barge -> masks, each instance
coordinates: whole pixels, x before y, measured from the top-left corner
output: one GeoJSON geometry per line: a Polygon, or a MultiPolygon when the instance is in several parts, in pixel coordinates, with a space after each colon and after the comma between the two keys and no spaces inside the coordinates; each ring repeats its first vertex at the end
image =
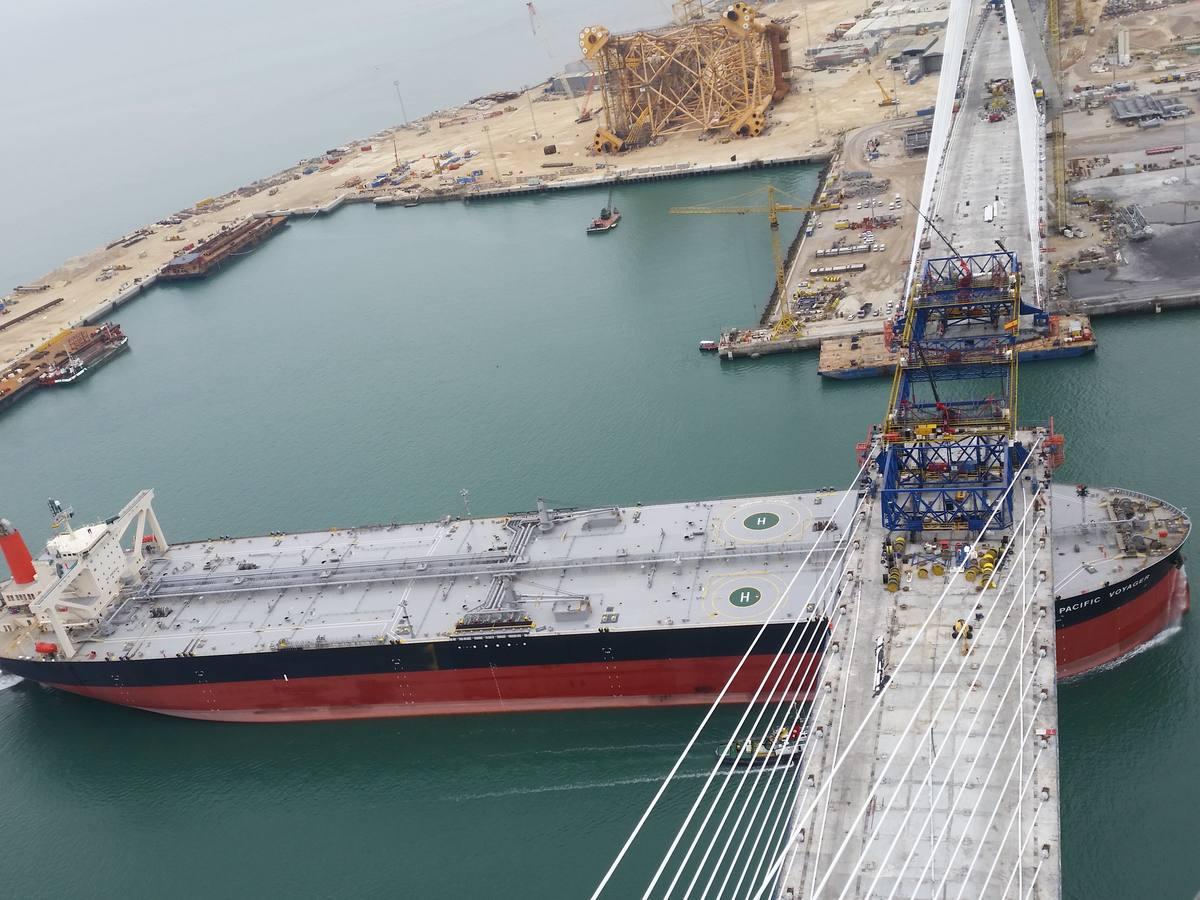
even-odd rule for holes
{"type": "Polygon", "coordinates": [[[203,277],[230,259],[255,247],[287,224],[287,217],[282,214],[251,218],[232,226],[226,226],[219,233],[194,247],[178,254],[160,270],[159,278],[171,280],[198,278],[203,277]]]}

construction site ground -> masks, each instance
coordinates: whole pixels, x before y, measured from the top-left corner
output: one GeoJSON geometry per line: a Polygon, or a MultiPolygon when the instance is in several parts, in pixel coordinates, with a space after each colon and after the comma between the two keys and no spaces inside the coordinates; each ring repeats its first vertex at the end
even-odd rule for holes
{"type": "MultiPolygon", "coordinates": [[[[914,241],[916,217],[913,207],[919,200],[926,159],[925,154],[907,155],[904,149],[904,132],[923,121],[915,117],[895,118],[861,128],[846,135],[839,158],[831,175],[837,178],[831,183],[831,191],[854,186],[843,177],[846,172],[870,171],[874,182],[888,181],[888,188],[871,197],[851,197],[844,200],[842,209],[818,213],[812,236],[805,239],[788,274],[788,297],[793,296],[798,289],[823,285],[822,276],[809,274],[812,268],[853,263],[865,263],[864,272],[841,275],[847,290],[837,310],[845,318],[855,316],[867,301],[881,316],[869,315],[862,324],[872,323],[878,331],[887,302],[898,302],[914,241]],[[899,224],[888,228],[871,228],[876,242],[885,250],[831,257],[816,257],[816,251],[829,249],[841,239],[850,245],[861,240],[864,230],[836,229],[837,220],[859,221],[870,216],[895,216],[899,224]],[[875,160],[868,157],[867,146],[877,140],[875,160]],[[872,199],[877,205],[867,206],[872,199]]],[[[807,325],[809,333],[821,334],[823,322],[807,325]]]]}
{"type": "MultiPolygon", "coordinates": [[[[1195,224],[1200,217],[1200,159],[1196,116],[1191,116],[1148,129],[1116,123],[1107,105],[1089,110],[1068,109],[1063,117],[1067,135],[1068,196],[1108,201],[1115,206],[1137,205],[1155,233],[1149,240],[1121,245],[1105,221],[1097,218],[1095,204],[1069,204],[1067,222],[1076,236],[1048,238],[1050,260],[1069,271],[1066,283],[1071,308],[1099,313],[1114,294],[1132,300],[1200,290],[1200,266],[1194,249],[1200,233],[1195,224]],[[1147,148],[1179,147],[1170,153],[1146,155],[1147,148]],[[1130,174],[1110,174],[1131,163],[1140,170],[1130,174]],[[1095,264],[1085,257],[1101,257],[1095,264]]],[[[1063,38],[1064,97],[1073,97],[1075,86],[1089,84],[1099,87],[1124,82],[1134,85],[1127,93],[1176,99],[1197,111],[1199,80],[1155,84],[1151,79],[1169,73],[1189,74],[1200,70],[1200,60],[1184,51],[1183,46],[1200,42],[1200,3],[1193,1],[1101,19],[1102,3],[1085,3],[1085,34],[1063,38]],[[1128,29],[1132,60],[1128,67],[1105,66],[1103,71],[1093,71],[1092,64],[1105,55],[1119,28],[1128,29]]]]}
{"type": "MultiPolygon", "coordinates": [[[[0,370],[61,331],[96,313],[132,285],[157,273],[182,247],[217,233],[221,228],[256,213],[317,208],[358,191],[358,187],[401,162],[414,161],[411,185],[428,196],[442,179],[434,170],[434,158],[451,148],[469,148],[477,152],[461,171],[484,170],[476,188],[526,182],[531,178],[563,182],[592,177],[604,161],[589,152],[589,143],[601,116],[586,124],[576,124],[582,99],[544,99],[541,87],[495,107],[502,114],[488,119],[474,109],[438,111],[404,128],[383,131],[353,144],[340,161],[327,166],[314,157],[264,180],[264,188],[247,197],[232,191],[192,208],[182,224],[145,226],[140,240],[125,248],[116,234],[113,245],[77,255],[49,274],[27,279],[26,286],[48,286],[41,293],[13,293],[5,297],[8,315],[20,315],[53,299],[63,299],[42,313],[0,331],[0,370]],[[569,162],[574,175],[542,167],[546,161],[569,162]],[[440,128],[439,123],[465,118],[470,120],[440,128]],[[548,157],[543,148],[552,143],[558,152],[548,157]],[[315,163],[317,169],[306,176],[302,171],[315,163]],[[117,274],[102,279],[106,269],[117,274]]],[[[882,58],[837,70],[810,72],[800,67],[810,34],[814,45],[847,14],[843,3],[827,0],[807,4],[807,26],[798,0],[762,6],[763,13],[788,22],[793,61],[792,92],[770,110],[770,128],[760,137],[743,139],[685,133],[618,156],[611,164],[618,170],[684,163],[707,164],[726,161],[791,157],[832,148],[839,136],[885,119],[895,108],[879,106],[880,92],[873,80],[884,75],[882,58]]],[[[889,254],[873,254],[863,289],[881,291],[903,240],[893,232],[886,236],[889,254]]],[[[929,76],[912,85],[898,84],[899,109],[907,112],[932,104],[938,80],[929,76]]],[[[826,217],[822,238],[832,230],[832,218],[826,217]]],[[[919,184],[919,162],[910,184],[919,184]]],[[[895,188],[910,197],[914,188],[895,188]]]]}

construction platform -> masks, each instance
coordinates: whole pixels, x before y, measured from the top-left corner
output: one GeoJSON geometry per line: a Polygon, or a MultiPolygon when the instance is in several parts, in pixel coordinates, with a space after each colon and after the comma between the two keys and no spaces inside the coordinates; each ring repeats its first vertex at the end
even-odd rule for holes
{"type": "MultiPolygon", "coordinates": [[[[818,373],[824,377],[845,380],[873,377],[891,376],[895,371],[898,355],[896,349],[889,349],[882,333],[863,333],[849,338],[832,338],[821,341],[818,373]]],[[[1049,334],[1033,333],[1018,339],[1018,360],[1023,363],[1034,361],[1074,357],[1094,352],[1097,346],[1088,316],[1060,317],[1056,323],[1053,316],[1049,334]]]]}

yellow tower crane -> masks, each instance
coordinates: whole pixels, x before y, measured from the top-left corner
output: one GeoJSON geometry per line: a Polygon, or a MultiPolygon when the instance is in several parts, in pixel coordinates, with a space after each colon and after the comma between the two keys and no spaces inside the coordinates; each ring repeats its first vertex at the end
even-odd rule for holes
{"type": "Polygon", "coordinates": [[[780,194],[789,200],[796,199],[772,186],[761,189],[730,199],[737,200],[766,192],[766,203],[757,205],[706,205],[675,207],[670,208],[670,214],[687,215],[735,214],[741,215],[766,213],[770,229],[775,275],[776,295],[780,315],[772,330],[775,337],[788,333],[802,333],[803,327],[792,315],[786,288],[786,276],[779,227],[778,214],[782,212],[816,212],[841,208],[836,203],[815,206],[798,203],[779,203],[775,195],[780,194]]]}

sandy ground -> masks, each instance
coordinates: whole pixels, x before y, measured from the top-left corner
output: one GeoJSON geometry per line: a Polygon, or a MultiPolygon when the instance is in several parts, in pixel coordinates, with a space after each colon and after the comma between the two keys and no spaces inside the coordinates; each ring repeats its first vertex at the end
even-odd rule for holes
{"type": "MultiPolygon", "coordinates": [[[[1133,92],[1176,98],[1199,110],[1200,100],[1195,94],[1200,82],[1153,84],[1156,61],[1173,64],[1169,71],[1185,73],[1200,70],[1200,60],[1180,51],[1160,52],[1166,45],[1200,33],[1200,2],[1194,0],[1162,9],[1128,15],[1115,19],[1100,19],[1101,2],[1085,2],[1085,23],[1094,33],[1063,39],[1064,95],[1070,97],[1076,84],[1091,84],[1098,87],[1120,81],[1134,83],[1133,92]],[[1105,53],[1120,27],[1129,29],[1132,65],[1096,73],[1089,66],[1105,53]]],[[[1170,157],[1146,157],[1146,148],[1187,144],[1193,131],[1198,145],[1187,152],[1200,151],[1200,133],[1195,116],[1154,129],[1127,128],[1113,121],[1106,106],[1088,111],[1069,110],[1064,114],[1068,159],[1108,157],[1108,162],[1094,166],[1090,179],[1068,180],[1068,193],[1093,195],[1126,203],[1154,202],[1166,190],[1172,201],[1200,201],[1200,177],[1192,177],[1193,184],[1162,185],[1164,177],[1181,174],[1181,170],[1159,174],[1106,177],[1095,177],[1125,162],[1168,164],[1170,157]]],[[[1071,206],[1068,211],[1070,224],[1087,232],[1084,238],[1055,237],[1052,258],[1067,259],[1082,249],[1096,243],[1098,237],[1085,221],[1090,211],[1087,206],[1071,206]]],[[[1177,153],[1181,166],[1187,154],[1177,153]]]]}
{"type": "MultiPolygon", "coordinates": [[[[264,190],[248,198],[228,193],[180,225],[150,225],[145,239],[128,248],[100,248],[72,259],[29,285],[49,285],[50,289],[37,294],[8,296],[9,313],[17,316],[60,296],[64,301],[43,313],[0,332],[0,368],[100,307],[136,279],[152,275],[188,243],[198,241],[254,213],[319,206],[355,189],[345,186],[356,178],[366,182],[401,161],[417,160],[414,171],[429,174],[414,183],[427,187],[438,186],[431,159],[448,149],[469,148],[479,152],[456,175],[482,168],[484,183],[514,183],[555,174],[541,165],[548,160],[572,163],[593,173],[599,160],[587,150],[597,121],[577,126],[578,105],[573,99],[542,100],[540,90],[509,102],[512,109],[494,117],[440,128],[438,121],[476,112],[469,110],[432,115],[409,127],[378,133],[352,149],[340,162],[308,175],[300,175],[303,164],[274,177],[280,180],[274,196],[264,190]],[[106,267],[126,267],[107,280],[96,280],[106,267]],[[558,153],[548,158],[542,151],[546,144],[556,144],[558,153]]],[[[879,92],[872,79],[884,75],[882,59],[876,58],[869,67],[861,65],[834,72],[809,72],[793,67],[793,92],[771,110],[769,131],[757,138],[699,140],[696,134],[679,134],[658,145],[621,154],[613,163],[619,169],[685,162],[704,164],[726,161],[736,153],[740,159],[791,156],[833,146],[837,136],[884,119],[894,110],[878,106],[879,92]]],[[[803,62],[807,31],[817,44],[833,24],[847,17],[843,2],[824,0],[808,4],[807,28],[798,2],[787,0],[763,8],[765,14],[789,20],[793,60],[803,62]]],[[[899,84],[900,109],[908,111],[931,104],[936,93],[937,78],[926,78],[912,86],[899,84]]],[[[871,270],[882,273],[887,267],[877,264],[871,270]]]]}

